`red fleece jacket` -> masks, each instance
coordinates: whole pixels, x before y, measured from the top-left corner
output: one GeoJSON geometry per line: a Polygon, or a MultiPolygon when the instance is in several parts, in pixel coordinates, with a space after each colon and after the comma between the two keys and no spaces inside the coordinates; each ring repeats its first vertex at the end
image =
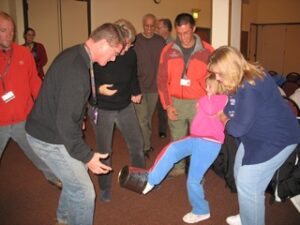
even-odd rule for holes
{"type": "Polygon", "coordinates": [[[0,51],[0,116],[0,126],[12,125],[26,120],[28,114],[31,110],[38,93],[41,86],[41,80],[38,76],[34,59],[32,55],[29,50],[25,47],[13,43],[11,49],[6,52],[0,51]],[[16,97],[10,101],[6,103],[2,98],[3,95],[11,90],[16,97]]]}
{"type": "Polygon", "coordinates": [[[183,56],[178,45],[174,42],[169,43],[162,51],[160,58],[160,62],[157,75],[157,80],[158,90],[163,108],[165,108],[173,103],[171,97],[175,97],[181,99],[198,99],[206,94],[205,87],[205,80],[207,72],[207,64],[209,56],[213,52],[213,48],[207,43],[203,41],[199,44],[199,38],[197,38],[195,48],[189,60],[187,70],[187,77],[191,82],[190,86],[184,86],[180,85],[180,80],[185,67],[183,56]]]}

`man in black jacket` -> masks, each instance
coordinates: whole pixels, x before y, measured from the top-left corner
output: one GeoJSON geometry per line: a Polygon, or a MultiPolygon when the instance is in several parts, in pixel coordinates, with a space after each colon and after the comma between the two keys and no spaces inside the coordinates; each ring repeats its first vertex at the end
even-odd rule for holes
{"type": "MultiPolygon", "coordinates": [[[[88,173],[88,169],[95,174],[107,173],[112,169],[104,164],[100,160],[106,158],[108,154],[101,154],[97,152],[93,152],[83,139],[81,127],[84,116],[86,103],[90,94],[90,80],[93,80],[94,75],[92,65],[94,61],[104,66],[110,61],[114,61],[116,57],[121,51],[123,47],[123,35],[120,27],[109,23],[106,23],[96,28],[88,39],[84,44],[77,45],[65,50],[58,55],[50,67],[45,77],[43,85],[36,102],[26,124],[27,137],[30,144],[37,155],[42,158],[63,183],[63,186],[57,211],[57,220],[58,224],[87,225],[92,225],[93,221],[95,202],[95,191],[91,180],[88,173]]],[[[92,82],[92,90],[94,96],[95,94],[95,87],[92,82]]]]}

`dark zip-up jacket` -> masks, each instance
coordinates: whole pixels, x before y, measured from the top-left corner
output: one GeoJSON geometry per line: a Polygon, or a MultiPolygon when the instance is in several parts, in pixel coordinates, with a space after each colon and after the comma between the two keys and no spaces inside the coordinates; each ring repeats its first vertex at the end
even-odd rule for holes
{"type": "Polygon", "coordinates": [[[59,144],[64,145],[71,156],[85,163],[92,159],[93,153],[83,139],[81,127],[85,112],[86,103],[90,94],[89,58],[87,53],[82,45],[77,45],[65,50],[57,56],[48,71],[36,102],[28,118],[26,125],[26,132],[35,138],[51,144],[59,144]]]}

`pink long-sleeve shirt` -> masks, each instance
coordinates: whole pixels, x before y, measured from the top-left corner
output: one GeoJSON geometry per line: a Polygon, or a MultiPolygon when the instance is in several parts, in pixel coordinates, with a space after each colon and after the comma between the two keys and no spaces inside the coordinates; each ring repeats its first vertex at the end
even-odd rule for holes
{"type": "Polygon", "coordinates": [[[224,143],[224,126],[217,115],[218,112],[222,111],[225,106],[227,102],[228,97],[225,95],[215,95],[211,96],[205,96],[200,98],[197,105],[197,113],[192,122],[190,129],[190,135],[199,137],[203,138],[220,143],[224,143]]]}

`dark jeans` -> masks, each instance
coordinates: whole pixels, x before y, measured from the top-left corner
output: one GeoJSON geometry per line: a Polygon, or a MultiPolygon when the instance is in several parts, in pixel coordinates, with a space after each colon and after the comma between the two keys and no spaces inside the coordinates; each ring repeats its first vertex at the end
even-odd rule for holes
{"type": "MultiPolygon", "coordinates": [[[[142,134],[136,114],[132,103],[125,108],[121,110],[106,110],[98,109],[98,117],[97,124],[92,123],[95,131],[96,139],[96,150],[101,153],[108,153],[111,155],[105,160],[103,160],[104,163],[111,166],[112,160],[112,141],[113,133],[115,125],[119,128],[124,138],[128,148],[132,165],[138,167],[145,168],[145,160],[143,150],[143,138],[142,134]]],[[[112,181],[112,173],[103,175],[99,175],[98,179],[100,190],[109,190],[111,187],[112,181]]],[[[91,109],[89,109],[89,115],[91,115],[91,109]]]]}

